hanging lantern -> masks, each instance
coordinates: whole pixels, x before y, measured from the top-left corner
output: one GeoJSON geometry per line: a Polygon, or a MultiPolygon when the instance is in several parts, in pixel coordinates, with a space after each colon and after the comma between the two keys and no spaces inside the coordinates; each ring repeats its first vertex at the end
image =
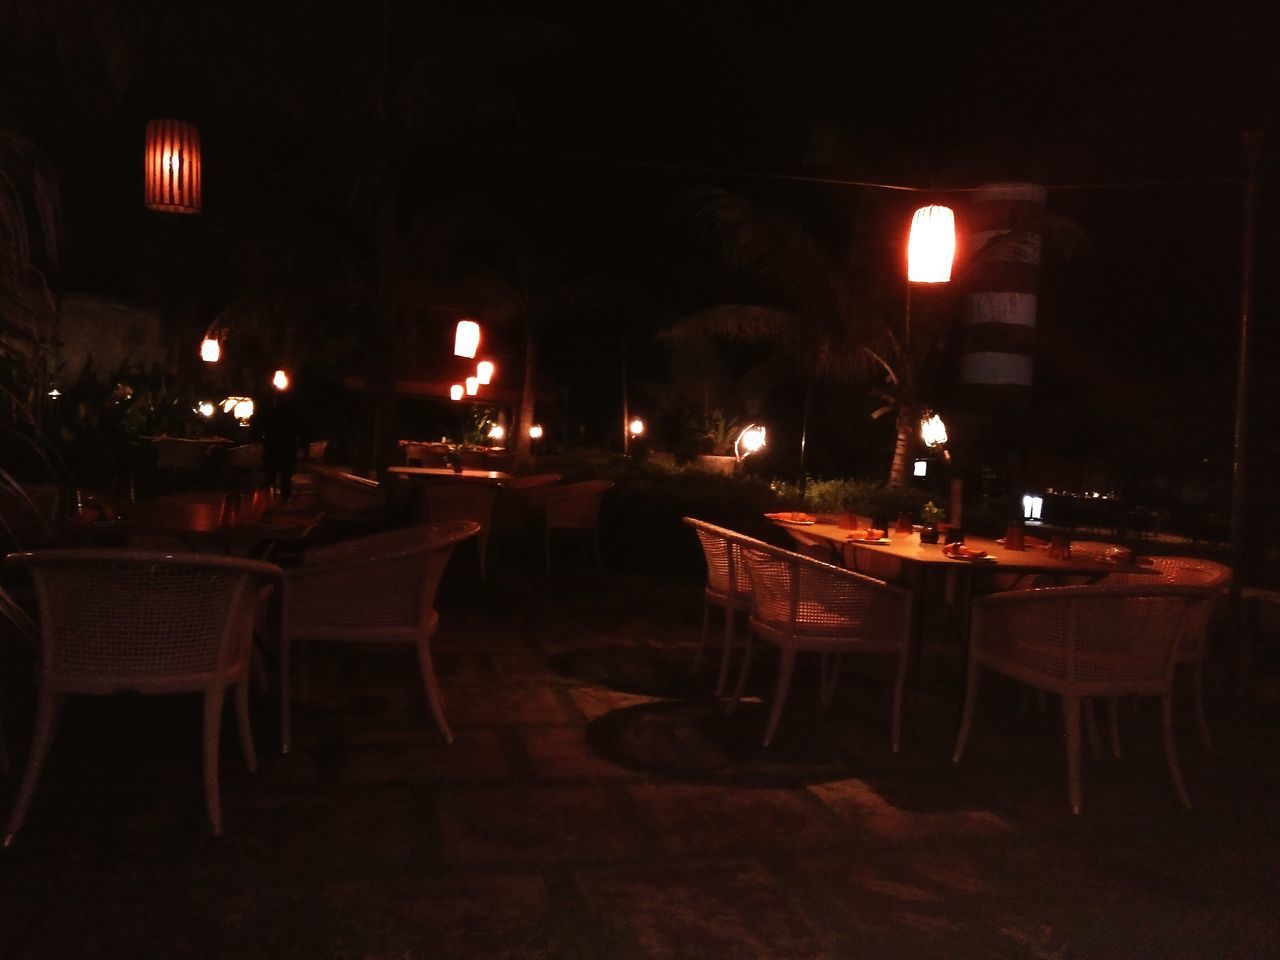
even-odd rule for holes
{"type": "Polygon", "coordinates": [[[273,376],[272,383],[276,390],[281,391],[287,390],[290,384],[290,379],[286,371],[282,369],[277,369],[273,376]]]}
{"type": "Polygon", "coordinates": [[[473,376],[466,378],[465,383],[466,394],[469,396],[474,396],[478,393],[479,385],[479,381],[477,377],[473,376]]]}
{"type": "Polygon", "coordinates": [[[200,353],[201,358],[204,362],[215,363],[220,360],[221,351],[220,342],[216,339],[207,337],[201,342],[200,353]]]}
{"type": "Polygon", "coordinates": [[[453,401],[462,401],[464,394],[464,387],[459,384],[453,384],[450,388],[450,399],[453,401]]]}
{"type": "Polygon", "coordinates": [[[955,224],[953,211],[949,207],[933,205],[919,208],[913,216],[908,243],[908,263],[907,278],[909,282],[938,283],[950,281],[955,249],[955,224]]]}
{"type": "Polygon", "coordinates": [[[479,324],[471,320],[460,320],[457,325],[455,335],[454,355],[467,358],[474,358],[479,345],[481,332],[479,324]]]}
{"type": "Polygon", "coordinates": [[[477,364],[477,379],[481,385],[489,385],[495,370],[495,365],[490,361],[485,360],[477,364]]]}
{"type": "Polygon", "coordinates": [[[191,124],[172,119],[159,119],[148,122],[146,129],[144,199],[148,209],[170,213],[198,214],[202,207],[202,187],[200,142],[198,130],[191,124]]]}

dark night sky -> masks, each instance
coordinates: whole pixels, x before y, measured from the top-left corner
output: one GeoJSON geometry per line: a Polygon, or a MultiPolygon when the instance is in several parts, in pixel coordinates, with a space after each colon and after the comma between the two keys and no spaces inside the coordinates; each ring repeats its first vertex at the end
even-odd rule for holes
{"type": "MultiPolygon", "coordinates": [[[[565,30],[559,50],[496,74],[519,103],[519,123],[450,131],[417,148],[408,202],[479,190],[536,216],[583,267],[627,275],[650,286],[657,314],[681,309],[708,291],[670,210],[681,190],[707,181],[796,211],[822,236],[840,237],[855,216],[892,223],[910,213],[911,196],[776,181],[756,174],[793,173],[951,188],[1016,177],[1048,184],[1123,184],[1154,180],[1237,182],[1050,191],[1049,210],[1077,221],[1092,239],[1093,255],[1047,268],[1044,310],[1101,369],[1154,379],[1206,375],[1226,383],[1233,369],[1239,294],[1241,131],[1272,126],[1280,76],[1277,17],[1263,4],[1024,4],[1015,13],[951,6],[802,3],[758,11],[743,4],[480,3],[394,4],[393,60],[433,35],[430,9],[468,18],[503,12],[540,18],[565,30]],[[742,171],[712,175],[601,162],[592,156],[742,171]],[[580,155],[577,159],[491,149],[495,145],[580,155]]],[[[331,209],[333,235],[353,232],[344,212],[343,158],[356,157],[381,45],[380,5],[352,0],[219,5],[51,0],[38,11],[10,10],[4,18],[21,28],[1,31],[0,118],[28,132],[56,159],[66,193],[67,286],[144,296],[173,232],[139,211],[137,146],[146,117],[166,113],[198,121],[207,146],[205,223],[209,234],[252,239],[257,248],[223,273],[290,267],[307,247],[325,243],[315,211],[331,209]]],[[[1263,210],[1263,265],[1275,260],[1275,202],[1263,210]]],[[[1273,317],[1274,281],[1264,269],[1259,294],[1273,317]]]]}

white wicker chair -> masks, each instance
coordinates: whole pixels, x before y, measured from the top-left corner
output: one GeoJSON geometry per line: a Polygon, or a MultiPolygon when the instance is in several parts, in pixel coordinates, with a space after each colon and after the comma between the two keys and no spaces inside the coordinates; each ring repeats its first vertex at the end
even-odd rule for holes
{"type": "Polygon", "coordinates": [[[278,581],[282,572],[274,565],[245,559],[127,550],[52,550],[12,556],[31,570],[39,605],[42,661],[36,721],[30,755],[6,831],[5,846],[10,845],[26,815],[53,736],[61,698],[69,694],[112,694],[126,689],[146,693],[204,692],[203,754],[206,810],[214,834],[221,837],[222,823],[218,776],[219,731],[226,689],[234,685],[241,746],[250,771],[257,770],[248,714],[249,664],[259,585],[278,581]]]}
{"type": "Polygon", "coordinates": [[[1178,763],[1172,727],[1172,680],[1177,645],[1187,614],[1198,599],[1197,591],[1183,587],[1147,585],[1053,587],[1003,593],[978,599],[973,604],[965,702],[953,760],[961,761],[971,725],[982,669],[988,669],[1063,698],[1069,798],[1074,814],[1081,809],[1080,761],[1081,703],[1085,698],[1133,695],[1156,696],[1162,698],[1164,747],[1170,772],[1182,803],[1192,805],[1178,763]]]}
{"type": "Polygon", "coordinates": [[[822,702],[825,708],[831,702],[842,654],[866,654],[896,659],[890,744],[894,753],[900,750],[902,701],[912,632],[913,606],[911,591],[802,555],[738,536],[737,540],[752,586],[751,630],[733,700],[741,698],[752,661],[752,639],[759,638],[778,646],[780,654],[779,673],[775,695],[763,742],[767,747],[774,737],[791,684],[796,654],[807,651],[823,653],[822,702]]]}
{"type": "Polygon", "coordinates": [[[601,554],[599,540],[599,516],[604,493],[614,485],[612,481],[600,480],[596,481],[585,481],[553,487],[539,498],[544,518],[544,545],[546,570],[551,570],[551,543],[553,530],[575,530],[583,533],[590,552],[596,564],[601,565],[601,554]]]}
{"type": "MultiPolygon", "coordinates": [[[[1200,596],[1185,620],[1176,655],[1177,663],[1191,665],[1194,705],[1202,742],[1206,749],[1212,749],[1212,740],[1207,723],[1204,704],[1203,677],[1207,657],[1211,619],[1218,596],[1231,583],[1232,571],[1227,566],[1203,558],[1175,556],[1161,556],[1148,558],[1161,575],[1159,582],[1198,588],[1200,596]]],[[[1107,584],[1133,584],[1150,583],[1153,578],[1148,575],[1119,573],[1106,577],[1107,584]]],[[[1113,741],[1118,743],[1113,726],[1113,741]]]]}
{"type": "Polygon", "coordinates": [[[499,489],[498,485],[485,479],[457,477],[422,480],[414,485],[414,493],[420,500],[414,511],[416,520],[426,519],[435,524],[470,521],[478,525],[476,542],[481,578],[487,581],[487,547],[492,526],[494,505],[499,489]]]}
{"type": "Polygon", "coordinates": [[[280,651],[282,752],[289,753],[291,738],[290,658],[292,645],[303,640],[354,642],[407,642],[415,645],[426,694],[436,725],[447,742],[454,740],[445,716],[431,656],[430,641],[439,624],[434,604],[441,576],[456,543],[476,535],[480,527],[472,521],[417,526],[363,537],[308,552],[303,565],[288,570],[285,577],[280,651]]]}
{"type": "Polygon", "coordinates": [[[695,671],[700,663],[706,644],[710,626],[711,608],[716,607],[724,612],[724,642],[715,690],[716,697],[723,696],[732,656],[735,618],[739,612],[749,616],[752,607],[751,582],[741,556],[741,535],[729,530],[692,517],[684,517],[683,522],[694,529],[703,552],[707,574],[704,595],[704,617],[700,643],[693,667],[695,671]]]}

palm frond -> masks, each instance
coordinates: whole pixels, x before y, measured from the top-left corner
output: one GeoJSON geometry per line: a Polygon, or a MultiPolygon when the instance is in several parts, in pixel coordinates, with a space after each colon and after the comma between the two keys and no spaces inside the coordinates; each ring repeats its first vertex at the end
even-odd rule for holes
{"type": "Polygon", "coordinates": [[[796,320],[793,314],[772,308],[740,304],[722,304],[689,314],[677,320],[662,334],[663,338],[675,342],[715,338],[747,342],[784,341],[792,336],[796,320]]]}

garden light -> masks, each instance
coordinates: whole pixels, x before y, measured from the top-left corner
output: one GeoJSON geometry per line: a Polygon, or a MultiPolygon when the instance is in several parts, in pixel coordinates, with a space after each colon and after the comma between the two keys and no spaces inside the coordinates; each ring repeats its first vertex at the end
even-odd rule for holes
{"type": "Polygon", "coordinates": [[[939,447],[945,445],[948,441],[948,434],[944,423],[939,415],[932,413],[922,417],[920,427],[921,439],[927,447],[939,447]]]}
{"type": "Polygon", "coordinates": [[[213,416],[216,409],[215,405],[209,401],[201,401],[195,408],[195,412],[201,416],[209,419],[213,416]]]}
{"type": "Polygon", "coordinates": [[[543,427],[538,424],[534,424],[529,427],[528,434],[531,440],[538,440],[542,438],[544,434],[543,427]]]}
{"type": "Polygon", "coordinates": [[[56,399],[62,396],[61,391],[55,386],[48,391],[47,396],[53,399],[56,399]]]}
{"type": "Polygon", "coordinates": [[[464,394],[464,387],[459,384],[453,384],[450,388],[450,399],[453,401],[462,401],[464,394]]]}
{"type": "Polygon", "coordinates": [[[1041,520],[1042,516],[1043,501],[1043,497],[1027,494],[1022,498],[1024,519],[1031,520],[1041,520]]]}
{"type": "Polygon", "coordinates": [[[477,377],[473,376],[471,377],[467,377],[465,381],[465,391],[468,396],[472,396],[477,395],[480,383],[477,377]]]}
{"type": "Polygon", "coordinates": [[[628,424],[628,431],[631,437],[637,438],[644,434],[646,426],[643,420],[639,417],[635,417],[630,420],[628,424]]]}
{"type": "Polygon", "coordinates": [[[746,457],[759,451],[766,443],[766,431],[764,427],[754,424],[750,424],[739,433],[734,445],[736,459],[740,461],[746,457]]]}
{"type": "Polygon", "coordinates": [[[949,207],[935,205],[919,208],[913,216],[908,243],[908,263],[907,278],[909,282],[932,283],[944,283],[950,281],[956,243],[954,213],[949,207]]]}
{"type": "Polygon", "coordinates": [[[200,354],[202,361],[210,363],[217,363],[220,359],[221,351],[220,342],[216,339],[207,337],[202,340],[200,348],[200,354]]]}
{"type": "Polygon", "coordinates": [[[495,423],[491,425],[488,434],[490,439],[499,441],[505,438],[505,429],[500,423],[495,423]]]}
{"type": "Polygon", "coordinates": [[[471,320],[460,320],[457,325],[455,335],[454,355],[469,358],[474,358],[479,345],[481,333],[479,324],[471,320]]]}
{"type": "Polygon", "coordinates": [[[476,375],[480,385],[489,385],[495,370],[495,365],[490,361],[485,360],[478,363],[476,375]]]}
{"type": "Polygon", "coordinates": [[[287,390],[290,384],[290,379],[287,373],[282,369],[277,369],[273,376],[272,382],[274,387],[279,391],[283,391],[287,390]]]}

